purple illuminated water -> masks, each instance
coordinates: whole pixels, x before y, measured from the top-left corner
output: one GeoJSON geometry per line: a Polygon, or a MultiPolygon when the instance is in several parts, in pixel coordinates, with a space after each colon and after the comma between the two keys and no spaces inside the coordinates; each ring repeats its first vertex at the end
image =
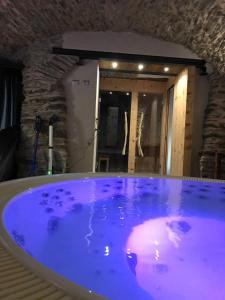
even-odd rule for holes
{"type": "Polygon", "coordinates": [[[116,300],[225,300],[225,185],[221,183],[212,183],[166,179],[142,178],[104,178],[102,179],[91,179],[77,180],[45,185],[39,188],[29,190],[15,197],[5,208],[3,214],[3,222],[12,239],[26,252],[45,266],[76,283],[109,299],[116,300]]]}

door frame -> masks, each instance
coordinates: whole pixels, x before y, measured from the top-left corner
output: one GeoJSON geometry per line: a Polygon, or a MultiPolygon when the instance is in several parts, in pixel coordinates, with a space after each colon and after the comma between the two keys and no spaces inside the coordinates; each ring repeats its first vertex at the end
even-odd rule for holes
{"type": "Polygon", "coordinates": [[[168,92],[173,86],[174,88],[176,77],[170,77],[167,83],[166,88],[164,92],[163,107],[162,116],[161,133],[160,152],[160,174],[162,175],[166,175],[167,156],[167,152],[168,128],[169,107],[169,94],[168,92]]]}
{"type": "Polygon", "coordinates": [[[193,105],[196,95],[196,80],[197,72],[195,66],[190,66],[183,69],[175,78],[168,81],[163,109],[163,120],[161,134],[161,148],[160,152],[161,172],[160,170],[161,175],[166,175],[167,145],[168,123],[168,108],[169,101],[167,91],[174,85],[174,100],[172,124],[172,138],[171,161],[171,176],[191,176],[192,153],[193,149],[192,144],[193,118],[193,105]],[[186,106],[181,110],[179,107],[180,103],[186,106]],[[182,87],[186,92],[182,91],[182,87]]]}
{"type": "MultiPolygon", "coordinates": [[[[165,102],[166,93],[167,89],[167,81],[159,81],[147,79],[132,79],[110,78],[100,78],[100,82],[99,89],[102,91],[112,91],[131,92],[131,110],[130,123],[129,142],[128,165],[128,173],[135,173],[135,165],[136,143],[137,118],[138,108],[138,93],[151,93],[162,94],[165,102]]],[[[161,160],[160,163],[161,166],[161,160]]]]}

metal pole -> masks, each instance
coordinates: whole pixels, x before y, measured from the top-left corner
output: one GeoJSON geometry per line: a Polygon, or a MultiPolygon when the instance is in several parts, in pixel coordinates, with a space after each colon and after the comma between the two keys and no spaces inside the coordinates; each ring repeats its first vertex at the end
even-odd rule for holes
{"type": "Polygon", "coordinates": [[[52,175],[53,173],[53,127],[54,123],[55,123],[60,120],[59,119],[56,115],[52,115],[52,116],[49,121],[49,137],[48,154],[48,175],[52,175]]]}
{"type": "Polygon", "coordinates": [[[53,124],[51,123],[49,123],[49,143],[48,152],[49,156],[48,163],[48,175],[52,175],[53,171],[53,124]]]}

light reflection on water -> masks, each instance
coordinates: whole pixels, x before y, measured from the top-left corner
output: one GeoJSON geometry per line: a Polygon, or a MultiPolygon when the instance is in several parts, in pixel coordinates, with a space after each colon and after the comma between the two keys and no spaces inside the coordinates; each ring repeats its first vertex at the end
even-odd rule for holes
{"type": "Polygon", "coordinates": [[[223,282],[225,275],[225,224],[224,220],[225,204],[225,185],[220,183],[213,183],[147,178],[103,178],[78,180],[46,185],[40,188],[30,190],[14,198],[5,208],[3,217],[6,228],[11,236],[19,246],[41,263],[76,283],[109,299],[122,300],[126,299],[183,300],[215,300],[225,299],[225,288],[223,282]]]}

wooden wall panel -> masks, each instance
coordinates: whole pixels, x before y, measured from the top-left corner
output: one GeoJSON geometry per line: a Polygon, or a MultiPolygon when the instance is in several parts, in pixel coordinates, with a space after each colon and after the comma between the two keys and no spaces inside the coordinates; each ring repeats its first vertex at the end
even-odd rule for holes
{"type": "MultiPolygon", "coordinates": [[[[196,68],[192,66],[193,67],[188,67],[188,79],[187,94],[186,115],[185,125],[184,150],[184,158],[183,175],[186,176],[191,176],[192,156],[193,149],[192,142],[193,120],[193,106],[194,102],[196,99],[196,81],[197,79],[196,68]]],[[[197,127],[196,130],[198,130],[197,127]]]]}
{"type": "Polygon", "coordinates": [[[113,91],[120,91],[133,92],[133,91],[145,93],[151,92],[152,93],[156,93],[163,94],[161,93],[165,90],[166,84],[166,82],[162,81],[144,80],[132,79],[128,79],[108,78],[100,78],[100,90],[113,91]]]}
{"type": "Polygon", "coordinates": [[[171,176],[183,176],[184,149],[185,141],[185,132],[186,110],[187,96],[188,74],[188,69],[186,68],[178,75],[175,83],[174,92],[173,120],[172,123],[172,138],[171,161],[171,176]]]}
{"type": "Polygon", "coordinates": [[[183,70],[177,77],[175,84],[174,95],[174,108],[173,112],[172,135],[172,142],[171,165],[171,176],[191,176],[192,150],[192,135],[193,125],[192,127],[193,119],[193,104],[195,100],[196,84],[196,71],[195,67],[188,67],[183,70]]]}

